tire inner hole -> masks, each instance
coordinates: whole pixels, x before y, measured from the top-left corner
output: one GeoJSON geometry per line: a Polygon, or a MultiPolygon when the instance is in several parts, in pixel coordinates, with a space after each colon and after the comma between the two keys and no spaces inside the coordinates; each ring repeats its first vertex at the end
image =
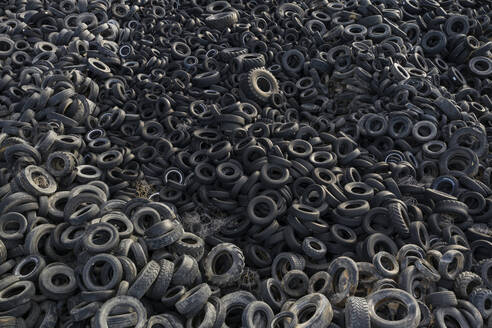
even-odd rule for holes
{"type": "Polygon", "coordinates": [[[266,92],[268,92],[272,90],[272,87],[270,81],[263,77],[259,77],[257,80],[257,84],[261,91],[266,92]]]}
{"type": "Polygon", "coordinates": [[[215,257],[213,262],[212,264],[212,268],[215,274],[220,275],[224,274],[231,268],[233,264],[233,260],[231,255],[227,252],[221,252],[215,257]]]}
{"type": "Polygon", "coordinates": [[[303,309],[299,312],[298,319],[299,324],[302,324],[308,322],[316,312],[317,309],[315,305],[308,304],[304,309],[303,309]]]}
{"type": "Polygon", "coordinates": [[[52,276],[51,281],[55,286],[63,286],[69,284],[70,280],[69,277],[64,274],[61,274],[59,273],[52,276]]]}
{"type": "Polygon", "coordinates": [[[377,315],[382,318],[390,321],[394,321],[401,320],[408,315],[408,310],[406,306],[399,300],[390,299],[388,300],[383,300],[377,304],[376,303],[375,310],[377,315]]]}

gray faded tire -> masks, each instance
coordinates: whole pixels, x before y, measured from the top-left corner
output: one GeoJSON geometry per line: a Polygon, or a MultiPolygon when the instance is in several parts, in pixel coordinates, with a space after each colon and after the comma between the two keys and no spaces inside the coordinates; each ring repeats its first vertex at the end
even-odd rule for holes
{"type": "Polygon", "coordinates": [[[438,292],[435,292],[430,294],[426,296],[426,304],[432,306],[433,309],[447,307],[454,307],[458,304],[457,299],[453,291],[442,291],[438,292]]]}
{"type": "Polygon", "coordinates": [[[470,295],[470,300],[472,304],[476,307],[481,314],[484,319],[487,319],[492,313],[492,290],[484,288],[475,288],[470,295]]]}
{"type": "Polygon", "coordinates": [[[276,311],[280,309],[285,302],[287,298],[284,291],[281,286],[280,282],[272,278],[268,278],[261,282],[260,289],[260,295],[263,300],[267,303],[276,311]]]}
{"type": "Polygon", "coordinates": [[[201,274],[199,268],[198,263],[195,258],[187,255],[182,255],[175,261],[174,266],[174,271],[171,283],[175,285],[182,285],[186,287],[192,286],[194,282],[201,278],[201,274]]]}
{"type": "Polygon", "coordinates": [[[465,259],[463,254],[457,250],[449,250],[444,253],[440,259],[439,264],[438,270],[441,276],[446,279],[450,280],[454,280],[457,276],[462,271],[464,267],[464,263],[465,259]]]}
{"type": "Polygon", "coordinates": [[[212,294],[212,292],[208,284],[203,283],[196,286],[185,293],[182,298],[175,303],[175,307],[179,313],[184,315],[187,317],[192,317],[196,315],[203,307],[207,302],[209,298],[212,294]]]}
{"type": "Polygon", "coordinates": [[[187,254],[193,257],[198,261],[203,257],[204,253],[204,249],[205,245],[203,239],[193,233],[185,232],[180,239],[170,246],[170,249],[179,255],[187,254]]]}
{"type": "Polygon", "coordinates": [[[180,328],[184,328],[182,324],[179,320],[178,318],[173,315],[169,314],[165,313],[167,314],[163,314],[151,316],[147,322],[146,328],[163,327],[180,328]]]}
{"type": "Polygon", "coordinates": [[[305,296],[299,299],[291,306],[290,311],[295,314],[299,322],[296,328],[325,328],[330,324],[333,318],[333,310],[327,297],[319,293],[314,293],[305,296]]]}
{"type": "Polygon", "coordinates": [[[274,315],[273,311],[267,303],[260,301],[254,301],[246,306],[243,312],[242,317],[243,328],[268,328],[268,323],[273,319],[274,315]]]}
{"type": "Polygon", "coordinates": [[[305,264],[305,259],[301,255],[294,253],[287,252],[283,252],[278,254],[274,259],[271,266],[271,277],[276,280],[280,282],[285,274],[290,270],[304,270],[305,264]]]}
{"type": "MultiPolygon", "coordinates": [[[[269,326],[267,327],[270,328],[276,328],[280,327],[285,328],[296,328],[298,323],[297,318],[295,314],[289,311],[282,311],[275,315],[271,321],[269,326]]],[[[331,328],[332,323],[327,327],[331,328]]]]}
{"type": "Polygon", "coordinates": [[[492,277],[489,272],[492,272],[492,259],[483,259],[485,260],[481,260],[478,264],[478,270],[477,275],[478,273],[481,277],[485,285],[486,286],[490,289],[492,289],[492,277]]]}
{"type": "Polygon", "coordinates": [[[435,327],[442,328],[450,327],[446,323],[445,319],[452,319],[452,321],[457,323],[459,328],[474,328],[476,327],[471,327],[468,323],[466,319],[463,315],[458,309],[451,307],[445,307],[437,309],[433,312],[434,316],[434,323],[435,327]]]}
{"type": "Polygon", "coordinates": [[[152,285],[157,278],[160,270],[159,264],[156,261],[152,260],[147,263],[147,264],[141,271],[138,275],[133,283],[128,290],[128,295],[134,297],[138,299],[142,298],[152,285]]]}
{"type": "Polygon", "coordinates": [[[359,283],[359,271],[357,265],[357,263],[348,257],[343,256],[339,257],[332,261],[328,267],[327,271],[333,279],[332,282],[334,287],[332,292],[329,296],[330,302],[336,305],[340,303],[345,300],[349,296],[354,295],[359,283]],[[343,279],[344,284],[340,284],[343,279]]]}
{"type": "Polygon", "coordinates": [[[225,320],[226,312],[225,306],[224,305],[221,299],[215,296],[211,296],[209,299],[209,303],[213,305],[215,310],[216,314],[215,320],[211,328],[221,328],[225,320]]]}
{"type": "Polygon", "coordinates": [[[233,244],[229,243],[221,243],[211,249],[204,260],[203,265],[205,274],[209,282],[213,285],[221,287],[229,286],[240,278],[245,266],[245,259],[241,249],[233,244]]]}
{"type": "Polygon", "coordinates": [[[242,314],[244,310],[248,305],[256,300],[255,296],[249,292],[243,291],[236,291],[226,295],[221,298],[222,304],[224,306],[225,316],[225,322],[221,328],[229,328],[228,324],[233,323],[235,327],[235,325],[240,323],[242,318],[242,314]],[[237,315],[233,317],[230,316],[233,310],[235,311],[240,310],[240,313],[234,313],[237,315]]]}
{"type": "Polygon", "coordinates": [[[472,272],[468,271],[463,271],[465,272],[460,273],[454,282],[454,289],[458,297],[465,299],[469,299],[470,294],[472,293],[475,288],[482,287],[483,282],[480,276],[472,272]]]}
{"type": "Polygon", "coordinates": [[[363,298],[353,296],[348,298],[345,307],[345,324],[347,328],[371,328],[370,319],[367,301],[363,298]]]}
{"type": "Polygon", "coordinates": [[[289,270],[283,278],[281,284],[282,288],[286,294],[292,297],[297,298],[306,295],[309,285],[309,278],[304,271],[298,270],[289,270]]]}
{"type": "Polygon", "coordinates": [[[240,86],[245,95],[253,100],[258,102],[265,103],[269,102],[272,95],[279,92],[279,85],[277,80],[275,76],[269,71],[264,68],[255,68],[248,72],[244,78],[240,82],[240,86]]]}
{"type": "MultiPolygon", "coordinates": [[[[170,221],[173,226],[172,230],[167,231],[161,235],[153,237],[145,237],[145,241],[147,246],[149,250],[155,250],[163,248],[172,244],[178,240],[184,233],[182,225],[177,221],[170,221]]],[[[164,224],[163,223],[165,220],[155,224],[155,226],[164,224]]],[[[146,230],[152,229],[152,227],[146,230]]],[[[146,233],[147,235],[147,230],[146,233]]]]}
{"type": "Polygon", "coordinates": [[[158,275],[151,288],[147,291],[146,295],[150,298],[158,301],[167,290],[171,282],[174,271],[174,263],[165,259],[160,259],[158,262],[160,266],[160,270],[158,275]]]}
{"type": "MultiPolygon", "coordinates": [[[[484,321],[480,313],[476,307],[470,302],[465,300],[458,300],[458,304],[457,308],[461,311],[467,320],[471,325],[471,327],[475,327],[479,328],[483,327],[484,323],[484,321]]],[[[490,322],[490,316],[489,318],[489,324],[490,322]]],[[[489,325],[488,327],[492,327],[492,326],[489,325]]]]}
{"type": "Polygon", "coordinates": [[[313,293],[315,292],[324,294],[326,296],[330,293],[332,292],[332,277],[325,271],[318,271],[317,273],[313,274],[310,278],[308,288],[308,293],[313,293]]]}
{"type": "Polygon", "coordinates": [[[108,324],[108,319],[112,310],[117,307],[130,308],[134,310],[137,317],[137,322],[132,326],[135,328],[144,328],[146,324],[147,320],[147,312],[145,308],[141,302],[137,299],[133,297],[127,296],[117,296],[119,297],[114,297],[105,302],[95,315],[94,319],[94,323],[91,327],[98,328],[108,328],[113,325],[108,324]]]}
{"type": "Polygon", "coordinates": [[[394,288],[388,288],[386,289],[381,289],[369,295],[367,299],[369,310],[369,314],[371,318],[371,323],[374,327],[381,328],[415,328],[419,325],[421,318],[420,308],[415,298],[403,290],[394,288]],[[406,307],[406,311],[407,315],[403,318],[399,320],[387,320],[379,316],[377,312],[377,307],[388,303],[392,301],[395,301],[406,307]]]}
{"type": "Polygon", "coordinates": [[[7,311],[12,309],[19,305],[27,303],[35,295],[36,289],[34,283],[30,281],[18,281],[0,291],[0,311],[7,311]]]}
{"type": "Polygon", "coordinates": [[[188,318],[186,322],[186,328],[212,328],[216,320],[217,315],[215,307],[210,303],[206,303],[204,307],[193,317],[188,318]]]}
{"type": "Polygon", "coordinates": [[[420,327],[424,328],[425,327],[429,327],[431,323],[433,317],[431,312],[427,305],[423,302],[421,301],[417,301],[419,305],[419,308],[421,312],[421,320],[419,326],[420,327]]]}
{"type": "Polygon", "coordinates": [[[238,21],[238,17],[237,13],[233,11],[228,11],[230,12],[220,12],[206,17],[205,20],[206,24],[213,28],[218,29],[223,29],[231,26],[237,23],[238,21]]]}

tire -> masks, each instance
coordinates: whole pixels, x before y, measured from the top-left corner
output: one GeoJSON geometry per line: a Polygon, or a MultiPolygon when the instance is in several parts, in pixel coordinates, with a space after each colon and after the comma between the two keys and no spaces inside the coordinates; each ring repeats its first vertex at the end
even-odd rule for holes
{"type": "Polygon", "coordinates": [[[230,12],[221,12],[207,16],[205,19],[206,24],[215,29],[222,30],[235,24],[238,22],[238,17],[237,13],[233,11],[228,11],[230,12]]]}
{"type": "Polygon", "coordinates": [[[275,311],[281,310],[282,305],[286,302],[287,298],[285,293],[282,287],[280,282],[272,278],[268,278],[261,283],[260,289],[260,293],[262,300],[269,304],[271,308],[275,311]]]}
{"type": "Polygon", "coordinates": [[[193,257],[186,255],[181,255],[174,263],[174,271],[171,282],[174,285],[182,285],[186,287],[192,286],[197,281],[201,281],[201,274],[199,268],[198,262],[193,257]]]}
{"type": "Polygon", "coordinates": [[[212,294],[212,292],[208,284],[203,283],[196,286],[185,293],[182,298],[175,303],[175,307],[179,313],[188,317],[192,317],[196,315],[205,305],[212,294]]]}
{"type": "Polygon", "coordinates": [[[291,306],[290,311],[296,315],[300,323],[295,328],[325,328],[330,324],[333,318],[333,310],[327,297],[319,293],[314,293],[305,296],[299,299],[291,306]],[[316,307],[314,313],[312,312],[312,307],[316,307]],[[308,313],[310,317],[306,317],[308,313]],[[308,308],[311,311],[307,312],[308,308]]]}
{"type": "Polygon", "coordinates": [[[204,271],[205,275],[210,283],[217,286],[222,287],[228,286],[239,280],[240,277],[244,269],[245,263],[244,256],[241,249],[233,244],[229,243],[221,243],[210,250],[203,263],[204,271]],[[220,260],[225,261],[220,267],[217,267],[220,260]]]}
{"type": "Polygon", "coordinates": [[[77,283],[75,273],[73,269],[67,265],[57,262],[47,265],[39,275],[38,282],[41,293],[50,299],[57,300],[65,299],[72,295],[77,289],[77,283]],[[55,284],[56,278],[65,283],[59,285],[55,284]]]}
{"type": "Polygon", "coordinates": [[[304,271],[298,270],[290,270],[283,278],[281,283],[283,291],[288,295],[292,297],[297,298],[306,295],[308,289],[309,283],[309,278],[304,271]],[[292,283],[296,282],[295,283],[295,287],[292,287],[292,283]]]}
{"type": "Polygon", "coordinates": [[[251,293],[244,291],[237,291],[228,294],[222,297],[221,300],[224,306],[226,315],[225,318],[225,322],[221,328],[228,328],[228,322],[232,322],[235,324],[239,324],[241,321],[243,312],[248,305],[257,300],[251,293]],[[232,317],[230,316],[233,309],[241,313],[236,313],[237,317],[232,317]]]}
{"type": "Polygon", "coordinates": [[[490,289],[480,288],[476,288],[470,295],[470,300],[472,304],[476,307],[484,319],[486,319],[492,315],[492,307],[488,306],[492,303],[492,292],[490,289]]]}
{"type": "Polygon", "coordinates": [[[142,298],[152,285],[157,278],[159,274],[160,268],[159,264],[155,261],[151,260],[147,264],[140,272],[133,283],[130,287],[127,293],[129,297],[130,296],[134,297],[138,299],[142,298]]]}
{"type": "Polygon", "coordinates": [[[341,303],[348,297],[355,294],[359,283],[359,271],[356,262],[350,258],[344,256],[338,257],[330,263],[327,269],[328,274],[333,278],[333,286],[337,286],[329,296],[330,302],[336,305],[341,303]],[[345,280],[344,289],[342,290],[338,289],[339,281],[341,278],[343,274],[345,280]]]}
{"type": "Polygon", "coordinates": [[[320,293],[326,296],[328,296],[332,291],[333,286],[332,283],[332,277],[325,271],[318,271],[318,272],[314,274],[310,277],[308,289],[308,293],[320,293]]]}
{"type": "Polygon", "coordinates": [[[492,289],[492,277],[487,273],[491,271],[492,271],[492,259],[483,259],[485,260],[481,260],[478,264],[478,270],[477,275],[478,273],[481,277],[484,283],[487,288],[492,289]]]}
{"type": "Polygon", "coordinates": [[[393,328],[397,327],[402,328],[417,328],[420,322],[421,315],[419,306],[415,298],[408,293],[400,289],[390,288],[378,290],[367,297],[369,312],[371,319],[371,323],[374,327],[383,328],[393,328]],[[388,302],[392,300],[398,301],[401,305],[405,306],[407,315],[402,319],[395,321],[387,320],[379,316],[377,312],[377,307],[384,302],[388,302]]]}
{"type": "Polygon", "coordinates": [[[388,207],[389,215],[397,233],[403,238],[408,238],[410,235],[410,231],[409,227],[410,223],[408,215],[405,209],[401,203],[397,202],[392,202],[388,207]]]}
{"type": "Polygon", "coordinates": [[[240,86],[245,95],[256,102],[263,103],[269,103],[272,95],[279,92],[279,85],[277,80],[273,74],[264,68],[255,68],[248,72],[244,78],[240,82],[240,86]]]}
{"type": "Polygon", "coordinates": [[[272,310],[268,304],[264,302],[260,301],[254,301],[246,306],[243,312],[242,317],[242,323],[244,328],[268,327],[268,324],[273,320],[274,314],[272,310]]]}
{"type": "Polygon", "coordinates": [[[472,272],[464,271],[458,275],[454,283],[454,289],[458,297],[465,299],[469,299],[470,295],[475,288],[479,288],[483,286],[482,278],[478,275],[472,272]]]}
{"type": "Polygon", "coordinates": [[[246,48],[240,47],[235,47],[231,48],[228,48],[222,49],[219,55],[223,61],[228,62],[234,59],[234,58],[244,54],[247,54],[248,50],[246,48]]]}
{"type": "Polygon", "coordinates": [[[432,307],[434,309],[438,308],[453,307],[457,306],[458,302],[454,292],[450,291],[440,291],[442,292],[437,292],[427,295],[426,299],[426,303],[432,307]]]}
{"type": "Polygon", "coordinates": [[[161,259],[158,261],[160,268],[159,273],[151,288],[147,291],[146,296],[150,298],[155,300],[159,300],[169,287],[174,271],[174,263],[165,259],[161,259]]]}
{"type": "Polygon", "coordinates": [[[344,313],[345,311],[345,324],[347,328],[371,328],[370,319],[367,301],[361,297],[349,297],[346,303],[344,313]]]}
{"type": "Polygon", "coordinates": [[[255,53],[245,53],[247,54],[242,54],[234,58],[233,63],[235,66],[236,73],[247,72],[251,70],[256,68],[260,68],[265,66],[266,62],[265,58],[263,54],[255,53]]]}
{"type": "MultiPolygon", "coordinates": [[[[117,296],[119,297],[114,297],[104,303],[98,311],[94,317],[94,327],[101,328],[108,328],[111,326],[116,326],[115,324],[111,324],[108,319],[110,316],[110,312],[117,307],[121,307],[125,308],[129,307],[133,309],[136,314],[136,322],[129,324],[135,328],[144,328],[146,324],[147,318],[147,312],[145,308],[141,302],[135,298],[128,296],[117,296]]],[[[122,325],[124,323],[119,323],[122,325]]]]}
{"type": "Polygon", "coordinates": [[[437,309],[433,312],[434,318],[434,322],[436,327],[449,327],[446,323],[445,318],[451,319],[458,324],[458,327],[471,328],[466,319],[463,315],[458,309],[450,307],[446,307],[437,309]]]}
{"type": "Polygon", "coordinates": [[[203,239],[193,233],[185,232],[180,239],[170,246],[171,250],[173,250],[176,254],[181,255],[186,254],[193,257],[198,261],[203,257],[205,246],[203,239]]]}
{"type": "Polygon", "coordinates": [[[214,323],[216,319],[217,315],[216,311],[214,307],[211,303],[206,303],[204,307],[193,317],[188,318],[186,324],[186,328],[196,328],[194,327],[203,328],[213,328],[214,323]]]}
{"type": "Polygon", "coordinates": [[[463,269],[465,260],[464,256],[460,251],[456,250],[450,250],[445,252],[440,259],[438,271],[443,278],[450,280],[454,280],[463,269]],[[455,264],[453,268],[450,271],[451,264],[455,264]]]}

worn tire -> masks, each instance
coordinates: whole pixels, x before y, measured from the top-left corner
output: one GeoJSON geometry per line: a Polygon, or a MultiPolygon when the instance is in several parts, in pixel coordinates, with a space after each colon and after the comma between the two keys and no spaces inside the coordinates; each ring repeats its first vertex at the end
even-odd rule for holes
{"type": "Polygon", "coordinates": [[[245,263],[245,259],[241,249],[233,244],[229,243],[221,243],[211,249],[207,255],[203,263],[204,271],[206,277],[211,284],[221,287],[229,286],[230,285],[239,279],[244,269],[245,263]],[[221,260],[226,262],[224,263],[216,263],[221,260]],[[220,265],[220,267],[216,266],[220,265]]]}
{"type": "Polygon", "coordinates": [[[345,324],[347,328],[371,328],[370,319],[367,301],[364,298],[352,296],[347,299],[345,306],[345,324]]]}

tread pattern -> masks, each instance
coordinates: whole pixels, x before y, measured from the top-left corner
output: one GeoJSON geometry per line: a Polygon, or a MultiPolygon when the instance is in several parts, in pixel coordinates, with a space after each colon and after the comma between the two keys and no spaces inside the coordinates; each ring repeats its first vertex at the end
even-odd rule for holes
{"type": "Polygon", "coordinates": [[[242,91],[249,97],[259,102],[264,103],[269,102],[272,94],[279,92],[279,85],[277,80],[274,75],[263,67],[257,68],[251,70],[247,73],[245,78],[240,83],[242,91]],[[260,78],[267,80],[272,84],[270,90],[266,91],[261,90],[257,83],[260,78]]]}
{"type": "Polygon", "coordinates": [[[454,289],[458,297],[465,299],[468,299],[470,295],[474,289],[482,286],[483,282],[480,276],[472,272],[468,271],[463,271],[465,272],[460,273],[456,279],[454,283],[454,289]]]}
{"type": "Polygon", "coordinates": [[[367,301],[364,298],[352,296],[347,299],[345,307],[345,324],[347,328],[370,328],[370,319],[368,305],[367,301]]]}

